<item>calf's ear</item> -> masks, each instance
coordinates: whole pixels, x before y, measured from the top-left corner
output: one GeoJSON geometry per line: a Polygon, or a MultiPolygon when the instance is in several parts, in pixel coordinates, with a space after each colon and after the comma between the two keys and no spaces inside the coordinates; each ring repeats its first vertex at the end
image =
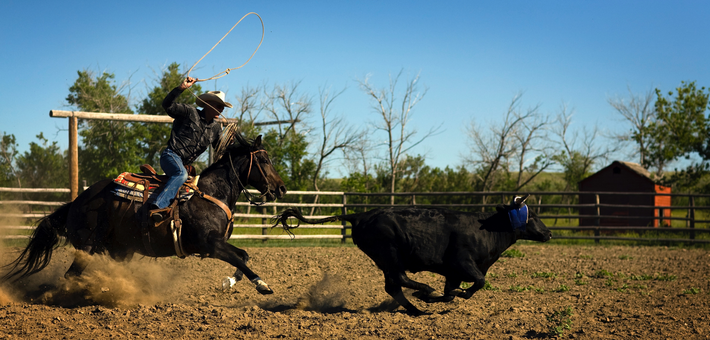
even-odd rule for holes
{"type": "Polygon", "coordinates": [[[505,207],[502,205],[497,205],[496,207],[496,211],[499,213],[505,213],[506,211],[505,207]]]}

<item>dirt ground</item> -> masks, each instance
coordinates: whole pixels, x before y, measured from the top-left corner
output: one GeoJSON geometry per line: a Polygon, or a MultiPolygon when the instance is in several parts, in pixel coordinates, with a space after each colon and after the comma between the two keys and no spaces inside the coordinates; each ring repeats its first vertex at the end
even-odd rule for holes
{"type": "MultiPolygon", "coordinates": [[[[81,279],[69,282],[61,278],[74,255],[72,248],[61,248],[56,251],[50,267],[15,286],[3,286],[0,292],[0,339],[263,339],[276,338],[299,339],[522,339],[555,337],[581,339],[710,339],[710,251],[657,247],[513,245],[519,256],[503,258],[490,269],[487,279],[491,284],[468,300],[458,298],[449,303],[426,304],[412,297],[413,304],[433,314],[417,317],[408,315],[384,292],[382,275],[371,260],[355,247],[313,248],[246,248],[253,259],[248,263],[276,292],[262,297],[246,279],[224,292],[220,281],[234,272],[230,266],[217,260],[194,258],[136,258],[125,265],[96,256],[81,279]]],[[[417,273],[410,276],[441,290],[444,278],[430,273],[417,273]]],[[[12,259],[18,249],[3,249],[2,264],[12,259]]]]}

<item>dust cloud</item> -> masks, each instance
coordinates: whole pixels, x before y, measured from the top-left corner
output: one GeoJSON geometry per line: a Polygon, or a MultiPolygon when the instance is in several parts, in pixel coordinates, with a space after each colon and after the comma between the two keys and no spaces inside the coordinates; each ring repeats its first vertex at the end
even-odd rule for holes
{"type": "Polygon", "coordinates": [[[89,255],[82,251],[75,251],[71,248],[60,248],[55,251],[51,265],[38,273],[13,284],[0,287],[0,303],[3,303],[3,295],[7,296],[8,302],[19,301],[66,307],[72,307],[92,305],[100,305],[111,308],[153,304],[170,299],[170,289],[177,273],[147,259],[124,262],[118,262],[105,255],[89,255]],[[85,271],[78,277],[63,278],[74,257],[87,265],[85,271]]]}
{"type": "Polygon", "coordinates": [[[16,226],[23,225],[21,218],[16,216],[22,213],[22,212],[18,207],[14,206],[0,205],[0,237],[8,235],[17,235],[18,230],[10,228],[16,226]]]}
{"type": "Polygon", "coordinates": [[[326,272],[321,280],[309,288],[308,292],[298,299],[295,307],[298,309],[323,313],[330,313],[343,311],[346,301],[344,294],[345,294],[342,277],[326,272]]]}

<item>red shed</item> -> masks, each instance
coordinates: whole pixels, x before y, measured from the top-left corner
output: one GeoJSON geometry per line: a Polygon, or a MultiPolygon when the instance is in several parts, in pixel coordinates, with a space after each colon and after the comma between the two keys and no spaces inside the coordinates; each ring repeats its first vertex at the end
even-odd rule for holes
{"type": "MultiPolygon", "coordinates": [[[[578,186],[580,194],[580,204],[596,204],[596,197],[592,194],[583,194],[583,192],[637,192],[660,193],[671,193],[671,188],[658,185],[651,179],[651,174],[639,164],[630,162],[614,161],[613,163],[579,182],[578,186]]],[[[613,216],[639,216],[639,218],[627,219],[600,218],[600,226],[658,226],[660,221],[652,219],[659,216],[659,209],[647,208],[600,207],[600,215],[613,216]]],[[[631,205],[660,206],[671,206],[671,196],[637,195],[606,195],[599,195],[600,204],[631,205]]],[[[596,215],[596,209],[592,207],[579,208],[580,215],[596,215]]],[[[596,218],[580,218],[580,226],[593,226],[596,222],[596,218]]],[[[670,216],[670,209],[663,209],[663,216],[670,216]]],[[[671,221],[663,221],[663,225],[669,225],[671,221]]]]}

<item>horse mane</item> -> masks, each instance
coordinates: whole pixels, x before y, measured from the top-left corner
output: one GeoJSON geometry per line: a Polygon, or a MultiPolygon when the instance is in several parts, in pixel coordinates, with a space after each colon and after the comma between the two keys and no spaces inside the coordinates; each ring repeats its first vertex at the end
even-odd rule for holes
{"type": "Polygon", "coordinates": [[[244,149],[249,150],[253,147],[253,141],[248,140],[239,132],[234,132],[233,135],[234,140],[231,144],[225,147],[223,151],[219,154],[215,154],[215,162],[202,171],[203,174],[208,173],[213,170],[229,162],[224,156],[228,154],[232,154],[237,151],[244,150],[244,149]]]}

